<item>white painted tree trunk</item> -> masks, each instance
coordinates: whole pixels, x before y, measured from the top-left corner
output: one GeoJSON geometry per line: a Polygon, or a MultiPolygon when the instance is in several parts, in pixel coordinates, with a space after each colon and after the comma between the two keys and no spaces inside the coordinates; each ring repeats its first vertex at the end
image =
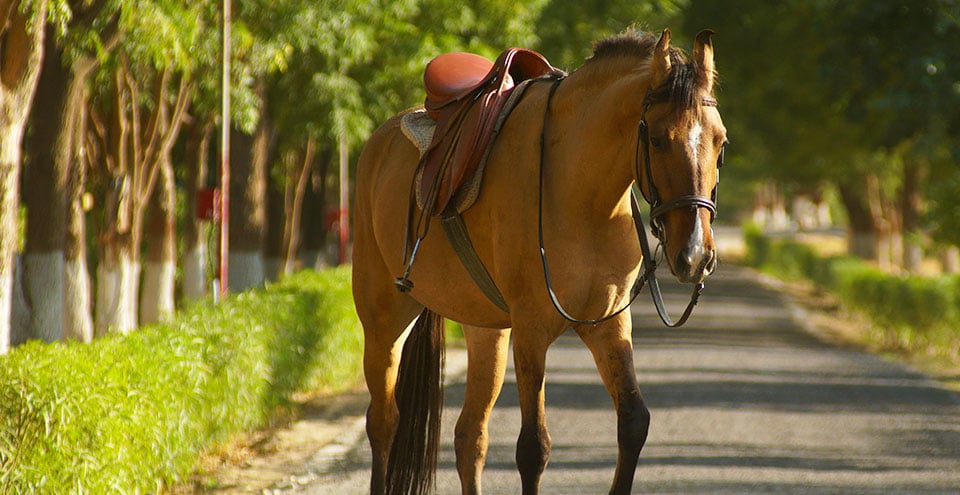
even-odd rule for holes
{"type": "Polygon", "coordinates": [[[62,339],[64,318],[63,307],[64,285],[64,254],[61,250],[56,252],[27,254],[23,256],[24,276],[23,284],[25,292],[25,296],[30,308],[30,335],[46,342],[54,342],[62,339]]]}
{"type": "Polygon", "coordinates": [[[283,262],[281,258],[274,257],[264,257],[264,277],[266,281],[276,281],[282,279],[287,273],[283,262]]]}
{"type": "Polygon", "coordinates": [[[139,264],[127,258],[123,257],[108,266],[105,262],[99,266],[97,272],[98,280],[96,316],[96,334],[101,337],[111,332],[128,333],[137,328],[137,296],[138,292],[140,268],[139,264]]]}
{"type": "Polygon", "coordinates": [[[5,2],[0,22],[4,27],[0,42],[0,72],[2,76],[0,87],[0,356],[10,350],[15,267],[15,254],[18,248],[19,234],[19,186],[21,170],[21,149],[23,134],[35,91],[42,61],[47,2],[40,2],[24,10],[18,1],[15,6],[5,2]]]}
{"type": "Polygon", "coordinates": [[[140,323],[145,324],[163,321],[169,318],[175,312],[174,295],[175,263],[166,261],[164,262],[147,262],[144,266],[143,289],[141,297],[141,308],[140,323]]]}
{"type": "Polygon", "coordinates": [[[190,249],[184,253],[182,262],[183,276],[183,295],[186,300],[201,300],[207,295],[206,286],[206,243],[202,238],[190,249]]]}
{"type": "Polygon", "coordinates": [[[265,272],[263,258],[260,252],[235,252],[230,252],[229,259],[229,265],[228,280],[230,292],[237,293],[252,288],[260,287],[264,284],[265,278],[265,272]]]}
{"type": "Polygon", "coordinates": [[[64,267],[64,288],[66,292],[64,296],[64,308],[63,313],[64,319],[63,336],[65,340],[74,340],[87,343],[92,341],[94,332],[91,316],[91,285],[85,260],[81,259],[67,260],[64,267]]]}
{"type": "Polygon", "coordinates": [[[29,338],[28,331],[30,323],[30,309],[23,294],[22,273],[23,275],[22,260],[21,256],[15,256],[15,264],[13,282],[11,325],[11,332],[9,342],[9,347],[11,348],[26,342],[29,338]]]}
{"type": "Polygon", "coordinates": [[[23,125],[9,124],[0,126],[0,355],[9,352],[11,346],[13,293],[16,260],[15,255],[17,249],[19,226],[18,209],[19,203],[20,149],[23,125]]]}

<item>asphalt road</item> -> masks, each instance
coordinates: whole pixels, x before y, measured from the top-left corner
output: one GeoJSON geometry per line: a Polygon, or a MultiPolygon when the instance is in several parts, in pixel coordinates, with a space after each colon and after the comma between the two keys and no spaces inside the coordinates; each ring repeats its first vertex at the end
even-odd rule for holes
{"type": "MultiPolygon", "coordinates": [[[[832,345],[804,329],[803,314],[780,294],[760,283],[752,272],[726,264],[708,282],[707,289],[692,319],[681,329],[665,329],[657,319],[648,298],[640,298],[633,308],[637,370],[644,395],[653,416],[650,434],[637,471],[634,493],[652,494],[960,494],[960,398],[918,372],[876,356],[832,345]]],[[[616,453],[615,417],[611,402],[600,383],[590,355],[573,333],[561,337],[548,352],[547,420],[553,441],[553,453],[541,486],[544,494],[606,494],[612,479],[616,453]]],[[[295,481],[277,489],[279,493],[352,495],[367,492],[369,453],[360,423],[346,430],[339,441],[318,453],[295,481]]],[[[491,446],[483,481],[484,492],[491,494],[519,494],[519,479],[513,460],[520,415],[511,369],[491,422],[491,446]]],[[[437,493],[460,493],[454,463],[452,428],[465,392],[462,381],[447,383],[443,439],[437,493]]],[[[688,294],[668,290],[668,304],[678,312],[688,294]]],[[[462,355],[454,351],[449,357],[453,375],[462,364],[462,355]]]]}

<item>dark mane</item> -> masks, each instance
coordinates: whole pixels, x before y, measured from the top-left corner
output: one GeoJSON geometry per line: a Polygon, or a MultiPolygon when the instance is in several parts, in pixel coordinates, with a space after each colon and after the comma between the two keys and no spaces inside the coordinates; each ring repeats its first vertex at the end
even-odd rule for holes
{"type": "MultiPolygon", "coordinates": [[[[650,94],[652,101],[668,101],[673,102],[677,111],[700,107],[700,98],[706,78],[701,76],[701,68],[689,61],[681,50],[670,47],[671,71],[669,77],[650,94]]],[[[638,58],[645,60],[649,58],[659,38],[654,34],[630,28],[622,33],[604,38],[595,43],[593,54],[587,61],[588,63],[620,57],[638,58]]]]}
{"type": "Polygon", "coordinates": [[[649,56],[657,42],[657,37],[653,34],[631,28],[616,35],[609,36],[598,41],[594,45],[593,55],[587,62],[615,57],[632,57],[645,58],[649,56]]]}

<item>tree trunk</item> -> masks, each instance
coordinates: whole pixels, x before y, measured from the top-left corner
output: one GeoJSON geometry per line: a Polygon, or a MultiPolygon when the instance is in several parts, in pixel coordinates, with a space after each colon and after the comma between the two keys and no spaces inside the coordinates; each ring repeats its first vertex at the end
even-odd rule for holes
{"type": "Polygon", "coordinates": [[[297,165],[288,178],[288,183],[285,204],[284,256],[284,274],[291,274],[295,269],[301,242],[301,223],[305,197],[310,184],[315,158],[315,140],[309,138],[301,157],[290,165],[297,165]]]}
{"type": "Polygon", "coordinates": [[[920,269],[923,258],[923,248],[920,242],[923,235],[920,223],[922,213],[923,197],[920,187],[923,172],[922,167],[913,161],[908,161],[905,165],[903,173],[903,182],[900,201],[900,209],[902,213],[902,219],[903,243],[902,248],[903,256],[902,265],[905,270],[911,273],[915,273],[920,269]]]}
{"type": "MultiPolygon", "coordinates": [[[[45,22],[31,20],[31,13],[21,13],[20,2],[3,3],[3,9],[0,13],[0,51],[3,55],[0,59],[0,355],[8,352],[10,347],[12,306],[13,298],[13,279],[15,272],[15,256],[19,236],[18,229],[19,185],[21,170],[21,148],[23,134],[35,91],[42,62],[45,22]]],[[[46,19],[46,1],[33,4],[33,19],[46,19]]]]}
{"type": "Polygon", "coordinates": [[[139,283],[140,266],[134,255],[131,237],[127,234],[119,236],[105,244],[102,250],[97,271],[97,279],[98,285],[96,311],[96,336],[104,336],[111,332],[118,333],[129,333],[137,328],[137,298],[139,283]]]}
{"type": "Polygon", "coordinates": [[[265,278],[263,252],[265,239],[267,164],[269,145],[269,132],[265,117],[261,117],[260,123],[253,136],[231,129],[231,141],[230,164],[231,170],[229,215],[230,227],[230,246],[228,279],[230,292],[238,292],[263,285],[265,278]]]}
{"type": "Polygon", "coordinates": [[[91,310],[91,286],[87,264],[86,227],[85,212],[90,205],[84,206],[84,197],[86,186],[86,173],[88,165],[83,155],[86,117],[83,109],[85,105],[81,105],[76,117],[78,123],[74,140],[74,151],[77,155],[71,168],[68,184],[69,205],[67,215],[67,229],[65,243],[64,316],[64,338],[89,343],[93,337],[93,324],[91,310]]]}
{"type": "MultiPolygon", "coordinates": [[[[113,103],[107,107],[111,113],[109,129],[102,125],[98,130],[106,155],[104,162],[112,177],[106,202],[101,237],[102,253],[98,270],[98,277],[97,330],[99,334],[111,330],[123,333],[131,331],[137,327],[141,243],[146,206],[153,193],[180,127],[189,101],[189,87],[186,79],[180,79],[177,95],[171,98],[168,86],[172,77],[168,69],[153,75],[153,110],[145,119],[141,115],[139,86],[141,82],[133,76],[126,64],[121,64],[115,76],[113,103]]],[[[172,287],[173,282],[168,280],[168,272],[160,271],[164,276],[163,285],[172,287]]],[[[160,287],[150,288],[160,293],[160,287]]]]}
{"type": "Polygon", "coordinates": [[[154,323],[170,317],[175,311],[174,298],[176,263],[175,194],[174,172],[169,157],[161,158],[157,185],[152,195],[148,212],[149,216],[145,238],[147,245],[140,309],[141,324],[154,323]]]}
{"type": "Polygon", "coordinates": [[[31,315],[29,335],[50,342],[63,338],[65,260],[64,256],[67,224],[67,178],[72,162],[74,130],[78,103],[82,96],[82,82],[76,79],[71,68],[64,66],[61,60],[62,53],[54,37],[48,37],[45,45],[46,55],[37,88],[37,98],[44,103],[34,108],[31,117],[31,131],[30,147],[26,150],[29,166],[24,169],[24,203],[27,208],[26,239],[23,261],[23,284],[31,315]]]}
{"type": "Polygon", "coordinates": [[[284,275],[283,263],[285,224],[285,201],[288,178],[286,176],[289,172],[284,166],[284,185],[278,185],[268,180],[267,187],[266,227],[264,250],[263,249],[264,276],[267,281],[277,281],[284,275]]]}
{"type": "Polygon", "coordinates": [[[953,246],[947,246],[941,250],[941,264],[943,273],[952,274],[960,273],[960,248],[953,246]]]}
{"type": "Polygon", "coordinates": [[[899,220],[899,213],[896,207],[884,193],[880,184],[879,178],[873,174],[868,174],[865,178],[866,186],[865,190],[877,246],[876,250],[877,256],[876,260],[880,268],[887,271],[893,271],[899,266],[899,262],[903,258],[900,250],[902,246],[901,226],[899,220]]]}
{"type": "Polygon", "coordinates": [[[199,300],[206,296],[207,283],[206,268],[207,245],[206,232],[210,222],[197,218],[197,201],[199,190],[207,187],[209,150],[213,127],[209,120],[201,122],[195,121],[187,131],[186,154],[186,173],[185,190],[186,218],[184,224],[184,251],[182,263],[183,277],[183,297],[187,300],[199,300]]]}
{"type": "Polygon", "coordinates": [[[300,251],[301,262],[303,266],[315,269],[320,269],[328,265],[327,254],[327,228],[325,199],[328,188],[326,178],[332,156],[328,149],[324,149],[320,154],[317,165],[311,175],[309,184],[305,192],[302,216],[308,220],[301,222],[301,231],[302,247],[300,251]]]}
{"type": "Polygon", "coordinates": [[[138,100],[136,96],[128,94],[123,71],[118,71],[115,75],[108,125],[98,130],[103,141],[104,159],[109,170],[110,180],[105,194],[104,217],[99,238],[100,244],[99,263],[97,269],[96,336],[104,336],[110,332],[129,333],[137,327],[137,290],[140,268],[139,264],[138,239],[133,238],[137,227],[133,224],[137,219],[135,213],[135,183],[131,166],[137,151],[130,149],[130,134],[136,131],[127,115],[131,105],[138,100]]]}
{"type": "Polygon", "coordinates": [[[877,247],[876,236],[870,211],[866,204],[865,193],[861,188],[854,185],[842,183],[838,185],[841,201],[846,211],[848,220],[848,251],[851,255],[870,260],[877,259],[877,247]]]}

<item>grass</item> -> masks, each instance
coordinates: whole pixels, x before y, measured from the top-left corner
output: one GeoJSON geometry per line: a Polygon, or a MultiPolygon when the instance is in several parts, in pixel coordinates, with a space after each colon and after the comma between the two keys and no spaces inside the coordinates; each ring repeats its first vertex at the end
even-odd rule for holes
{"type": "Polygon", "coordinates": [[[186,310],[171,323],[148,327],[129,335],[105,338],[90,344],[28,344],[0,358],[0,493],[50,493],[65,494],[154,492],[186,478],[193,470],[198,456],[206,448],[241,432],[267,425],[278,411],[290,406],[293,393],[305,390],[335,391],[356,385],[361,370],[362,336],[351,299],[349,267],[322,272],[302,272],[268,288],[233,296],[220,305],[199,304],[186,310]]]}

